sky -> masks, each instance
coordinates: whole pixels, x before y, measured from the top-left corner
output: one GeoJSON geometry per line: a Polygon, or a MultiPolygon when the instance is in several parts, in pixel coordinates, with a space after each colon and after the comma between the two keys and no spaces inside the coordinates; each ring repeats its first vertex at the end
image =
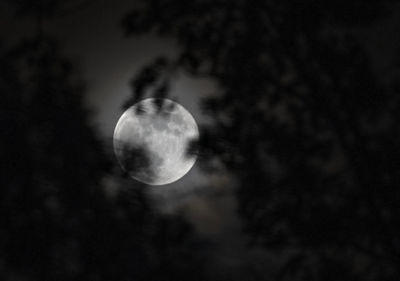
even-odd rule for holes
{"type": "MultiPolygon", "coordinates": [[[[76,57],[80,63],[88,86],[87,93],[87,102],[96,112],[95,120],[101,132],[106,136],[111,136],[117,121],[121,113],[121,106],[131,93],[129,82],[134,76],[146,63],[150,63],[152,58],[159,56],[173,57],[177,52],[177,47],[174,41],[149,35],[135,38],[126,38],[120,25],[120,21],[132,5],[132,1],[101,1],[92,2],[70,16],[56,20],[52,26],[51,31],[60,35],[60,40],[65,43],[65,50],[72,58],[76,57]]],[[[188,79],[181,79],[182,81],[172,89],[172,93],[177,96],[180,103],[191,112],[197,120],[201,119],[196,96],[206,92],[206,82],[200,83],[193,87],[189,86],[188,79]]]]}
{"type": "MultiPolygon", "coordinates": [[[[83,1],[85,4],[61,17],[51,20],[51,24],[45,25],[45,31],[55,36],[62,43],[64,54],[72,60],[81,71],[81,75],[86,83],[87,89],[86,101],[88,106],[95,111],[93,120],[100,132],[107,137],[111,137],[116,123],[121,113],[121,106],[131,93],[129,82],[140,69],[154,58],[158,56],[174,57],[177,53],[178,47],[172,39],[164,38],[148,35],[132,38],[125,37],[120,22],[131,6],[133,1],[114,1],[100,0],[98,1],[83,1]]],[[[171,93],[184,107],[190,111],[199,123],[207,117],[201,115],[198,105],[198,97],[210,93],[213,88],[212,82],[204,79],[192,79],[181,75],[174,84],[171,93]]],[[[13,19],[13,15],[10,9],[3,9],[2,22],[0,32],[6,34],[9,43],[15,42],[23,34],[28,34],[33,31],[29,20],[22,21],[13,19]]]]}
{"type": "MultiPolygon", "coordinates": [[[[122,113],[122,106],[132,92],[129,84],[131,80],[140,69],[154,58],[160,56],[174,57],[179,50],[174,40],[150,35],[126,38],[120,25],[121,20],[132,5],[132,1],[114,1],[101,0],[90,1],[62,17],[58,17],[45,26],[45,32],[53,35],[60,41],[63,48],[63,54],[71,60],[78,67],[79,73],[86,85],[86,93],[85,100],[88,107],[93,113],[91,121],[105,139],[106,145],[112,145],[112,137],[115,126],[122,113]]],[[[194,224],[199,233],[212,236],[234,231],[239,233],[239,222],[235,215],[236,202],[233,192],[233,185],[228,177],[220,173],[206,177],[196,165],[181,179],[162,188],[149,186],[149,195],[156,203],[156,207],[164,213],[183,212],[185,217],[194,224]],[[216,192],[224,196],[213,196],[216,192]],[[203,190],[206,185],[208,190],[203,190]]],[[[174,98],[191,113],[199,125],[210,122],[209,118],[201,113],[199,106],[199,98],[215,93],[215,86],[211,80],[191,78],[180,73],[172,85],[170,96],[174,98]]],[[[29,20],[15,20],[10,9],[3,9],[4,14],[1,18],[8,25],[1,25],[0,32],[7,34],[9,44],[16,42],[20,37],[33,31],[29,20]]]]}
{"type": "MultiPolygon", "coordinates": [[[[91,4],[67,17],[55,20],[49,31],[59,36],[65,47],[65,52],[74,62],[78,62],[87,85],[87,93],[86,100],[89,107],[95,110],[94,120],[95,125],[111,145],[111,138],[116,124],[122,113],[121,106],[131,93],[129,82],[140,69],[153,58],[161,55],[168,56],[174,56],[177,52],[177,47],[173,40],[149,35],[135,38],[127,38],[123,36],[123,31],[119,24],[122,18],[131,4],[127,1],[120,1],[112,2],[102,0],[91,4]]],[[[193,196],[203,191],[197,190],[207,185],[207,181],[196,164],[186,176],[176,182],[163,187],[149,187],[150,194],[163,212],[174,212],[181,209],[185,209],[186,217],[196,224],[196,228],[202,233],[213,234],[226,227],[230,228],[229,223],[236,225],[235,219],[230,220],[235,206],[231,191],[227,191],[227,198],[222,198],[219,203],[209,201],[207,195],[193,196]]],[[[206,122],[206,116],[202,115],[199,108],[199,98],[213,91],[212,81],[198,80],[180,75],[172,87],[170,95],[178,100],[194,117],[199,124],[206,122]]]]}
{"type": "MultiPolygon", "coordinates": [[[[94,109],[93,122],[104,137],[111,137],[116,123],[121,113],[121,106],[131,93],[129,82],[142,67],[158,56],[174,57],[179,52],[179,47],[172,38],[161,38],[151,34],[135,37],[125,37],[120,22],[135,2],[127,0],[112,1],[102,0],[90,1],[71,1],[84,4],[62,16],[52,20],[51,24],[45,25],[45,30],[59,39],[64,48],[64,54],[71,59],[80,70],[87,87],[85,99],[89,108],[94,109]]],[[[397,50],[398,42],[397,36],[400,32],[400,12],[396,12],[392,17],[385,18],[370,27],[356,30],[356,34],[365,44],[370,55],[375,70],[379,77],[384,80],[388,77],[386,69],[393,63],[394,55],[397,50]]],[[[215,86],[211,80],[194,78],[180,74],[174,82],[170,94],[178,100],[194,116],[198,123],[210,121],[202,114],[199,108],[199,97],[206,96],[215,92],[215,86]]],[[[13,19],[13,12],[3,3],[4,8],[0,9],[0,33],[6,36],[8,43],[14,42],[23,34],[29,35],[34,29],[29,20],[22,21],[13,19]]]]}

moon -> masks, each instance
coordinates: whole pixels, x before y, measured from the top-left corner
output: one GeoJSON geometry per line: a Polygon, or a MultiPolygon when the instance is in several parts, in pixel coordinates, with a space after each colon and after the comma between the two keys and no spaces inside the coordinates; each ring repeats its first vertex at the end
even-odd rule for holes
{"type": "Polygon", "coordinates": [[[185,175],[192,167],[195,164],[197,157],[194,153],[188,153],[199,137],[199,132],[198,127],[194,118],[183,106],[169,99],[161,99],[149,98],[141,101],[128,108],[121,116],[116,125],[113,138],[114,151],[119,163],[124,170],[134,179],[149,185],[165,185],[176,181],[185,175]]]}

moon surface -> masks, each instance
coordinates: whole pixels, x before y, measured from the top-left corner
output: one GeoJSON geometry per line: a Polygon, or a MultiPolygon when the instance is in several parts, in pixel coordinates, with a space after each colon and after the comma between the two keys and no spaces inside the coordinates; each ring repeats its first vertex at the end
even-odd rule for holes
{"type": "Polygon", "coordinates": [[[115,154],[122,168],[133,178],[141,182],[151,185],[164,185],[176,181],[185,175],[192,167],[195,163],[197,157],[194,153],[190,153],[192,146],[199,138],[199,131],[196,122],[192,116],[183,106],[169,99],[161,99],[149,98],[141,101],[128,108],[121,116],[115,128],[113,140],[115,154]]]}

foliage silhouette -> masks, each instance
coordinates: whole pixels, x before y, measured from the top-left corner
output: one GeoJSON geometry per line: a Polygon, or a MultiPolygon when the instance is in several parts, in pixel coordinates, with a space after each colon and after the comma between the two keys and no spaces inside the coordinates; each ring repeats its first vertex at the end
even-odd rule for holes
{"type": "Polygon", "coordinates": [[[128,36],[150,32],[175,38],[182,48],[176,60],[158,59],[147,67],[135,78],[133,100],[143,97],[146,89],[162,82],[175,71],[183,70],[190,75],[214,79],[221,90],[218,96],[203,100],[204,111],[214,117],[215,127],[206,128],[199,145],[205,156],[219,158],[236,177],[238,184],[239,211],[247,231],[252,237],[250,244],[263,245],[268,251],[277,255],[285,254],[287,258],[274,275],[277,280],[397,280],[399,276],[400,246],[398,221],[400,214],[395,202],[399,195],[399,152],[397,120],[399,107],[398,90],[383,87],[374,74],[364,47],[354,36],[357,27],[364,27],[385,16],[396,7],[393,1],[240,1],[208,1],[155,0],[144,1],[124,18],[122,25],[128,36]],[[152,73],[151,79],[145,79],[147,73],[152,73]]]}
{"type": "MultiPolygon", "coordinates": [[[[102,142],[89,121],[89,111],[83,104],[84,86],[72,62],[62,55],[60,44],[44,32],[44,28],[38,27],[37,33],[14,46],[0,49],[0,90],[1,94],[0,119],[2,134],[0,141],[0,154],[2,158],[2,182],[0,192],[0,280],[116,280],[159,280],[166,277],[172,280],[182,280],[181,275],[198,271],[194,265],[199,266],[203,257],[191,255],[196,247],[190,226],[180,217],[164,217],[154,211],[141,185],[126,180],[107,153],[102,142]],[[119,192],[111,196],[105,190],[116,185],[119,192]]],[[[35,15],[58,5],[59,1],[41,1],[40,9],[29,12],[35,15]]],[[[48,18],[45,11],[37,25],[45,25],[48,18]]],[[[16,5],[31,7],[31,1],[18,1],[16,5]]],[[[200,271],[196,278],[202,279],[200,271]]]]}

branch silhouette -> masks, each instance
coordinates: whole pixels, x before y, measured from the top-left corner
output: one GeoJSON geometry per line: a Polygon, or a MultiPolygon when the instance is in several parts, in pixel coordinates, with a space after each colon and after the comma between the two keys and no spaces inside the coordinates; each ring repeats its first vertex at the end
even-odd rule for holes
{"type": "MultiPolygon", "coordinates": [[[[397,7],[393,1],[376,2],[372,1],[327,1],[319,3],[312,1],[191,1],[147,2],[127,15],[122,22],[126,35],[134,35],[150,32],[175,38],[182,48],[175,61],[170,61],[171,69],[182,70],[193,77],[207,77],[214,80],[220,89],[218,96],[202,100],[203,111],[214,118],[214,124],[205,129],[198,150],[209,158],[219,158],[236,178],[238,185],[239,212],[253,245],[260,246],[277,255],[287,253],[286,264],[276,266],[275,277],[279,280],[395,280],[399,274],[397,266],[400,251],[396,219],[400,216],[391,199],[399,195],[396,185],[398,178],[394,163],[398,162],[398,144],[387,140],[399,137],[396,125],[398,117],[393,108],[399,109],[398,92],[383,86],[375,74],[364,45],[360,43],[355,35],[357,28],[369,26],[388,15],[397,7]]],[[[133,97],[139,93],[133,86],[133,97]]]]}

